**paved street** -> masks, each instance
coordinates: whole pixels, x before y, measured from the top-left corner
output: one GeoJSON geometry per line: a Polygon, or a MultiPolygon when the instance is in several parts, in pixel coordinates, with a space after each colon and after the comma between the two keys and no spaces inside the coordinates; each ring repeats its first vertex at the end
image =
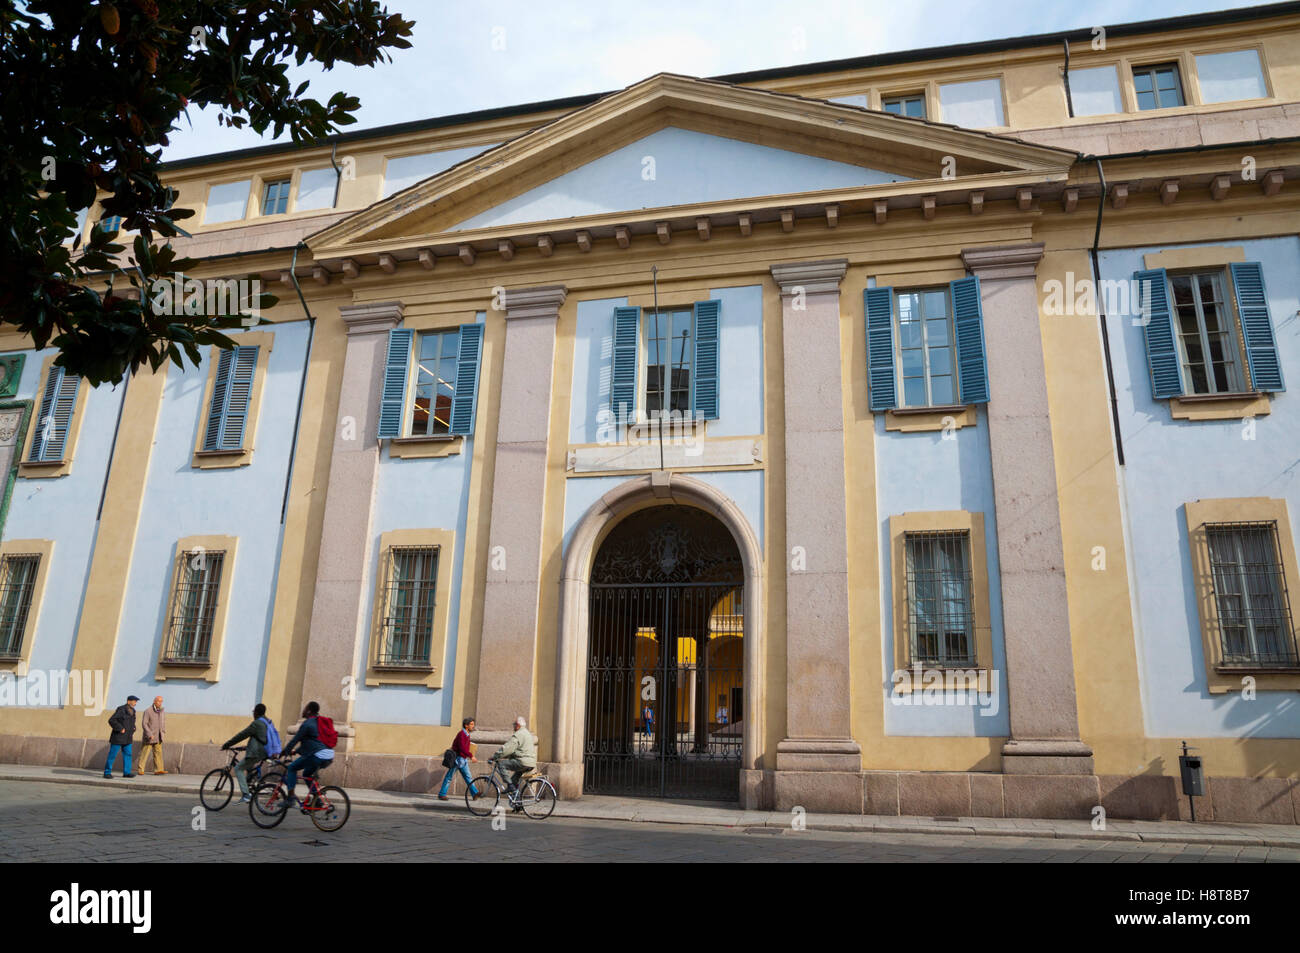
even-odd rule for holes
{"type": "Polygon", "coordinates": [[[799,832],[769,828],[733,829],[557,817],[544,821],[508,816],[505,830],[492,830],[491,819],[477,819],[461,812],[354,806],[348,824],[336,834],[322,834],[302,814],[292,814],[274,831],[261,831],[251,824],[246,807],[233,803],[221,813],[206,812],[206,831],[192,830],[196,796],[98,788],[93,786],[0,780],[0,862],[190,861],[534,861],[769,862],[792,861],[1046,862],[1149,862],[1300,861],[1300,850],[1259,846],[1157,844],[1142,842],[892,833],[799,832]]]}

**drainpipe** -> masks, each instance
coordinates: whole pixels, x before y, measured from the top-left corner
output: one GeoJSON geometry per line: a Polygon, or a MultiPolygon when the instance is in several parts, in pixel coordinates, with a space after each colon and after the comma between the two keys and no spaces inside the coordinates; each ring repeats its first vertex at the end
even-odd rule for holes
{"type": "Polygon", "coordinates": [[[1063,39],[1064,55],[1064,86],[1067,104],[1067,110],[1070,118],[1074,117],[1072,98],[1069,76],[1069,63],[1070,59],[1069,42],[1068,38],[1063,39]]]}
{"type": "Polygon", "coordinates": [[[1125,461],[1110,346],[1109,341],[1104,296],[1101,292],[1100,274],[1098,251],[1103,216],[1108,190],[1101,159],[1094,157],[1100,182],[1100,196],[1093,243],[1090,250],[1090,255],[1095,299],[1097,304],[1112,416],[1114,434],[1118,465],[1123,466],[1125,461]]]}
{"type": "MultiPolygon", "coordinates": [[[[331,165],[334,169],[336,173],[336,182],[332,207],[337,209],[339,194],[341,189],[342,171],[335,158],[337,150],[337,141],[332,146],[330,159],[331,165]]],[[[297,250],[295,247],[295,256],[297,250]]],[[[295,277],[295,285],[297,284],[295,277]]],[[[299,291],[300,297],[302,293],[299,291]]],[[[304,309],[306,310],[305,302],[304,309]]]]}
{"type": "Polygon", "coordinates": [[[296,455],[296,447],[299,434],[301,415],[305,394],[305,388],[310,362],[314,333],[315,319],[311,314],[296,275],[296,262],[300,248],[307,247],[300,240],[294,249],[291,264],[290,277],[309,323],[309,334],[306,348],[294,421],[294,426],[289,455],[284,492],[282,503],[281,524],[285,522],[291,482],[296,455]]]}

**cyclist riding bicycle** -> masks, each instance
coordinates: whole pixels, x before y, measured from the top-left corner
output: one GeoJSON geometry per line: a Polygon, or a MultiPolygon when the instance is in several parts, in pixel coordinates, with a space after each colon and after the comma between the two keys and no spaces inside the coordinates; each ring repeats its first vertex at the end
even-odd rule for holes
{"type": "Polygon", "coordinates": [[[251,799],[249,784],[252,773],[258,764],[269,755],[267,748],[268,732],[267,723],[264,718],[267,707],[260,703],[253,708],[253,721],[242,731],[222,745],[222,750],[228,750],[244,739],[249,740],[243,761],[231,765],[231,770],[241,790],[240,803],[247,803],[251,799]]]}
{"type": "Polygon", "coordinates": [[[514,723],[514,733],[490,760],[496,761],[498,766],[509,783],[511,793],[517,789],[521,774],[537,767],[535,739],[528,730],[524,717],[518,716],[514,723]]]}
{"type": "Polygon", "coordinates": [[[284,748],[284,756],[291,757],[296,747],[301,746],[300,756],[288,765],[284,781],[288,808],[292,808],[297,802],[294,793],[298,770],[302,769],[304,777],[314,778],[321,767],[328,766],[335,752],[320,739],[318,720],[320,704],[313,701],[307,704],[302,713],[303,720],[298,731],[284,748]]]}

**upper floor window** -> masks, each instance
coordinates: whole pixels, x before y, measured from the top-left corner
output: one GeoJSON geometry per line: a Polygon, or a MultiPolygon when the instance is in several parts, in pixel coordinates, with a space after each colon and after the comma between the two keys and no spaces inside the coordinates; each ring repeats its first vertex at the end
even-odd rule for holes
{"type": "Polygon", "coordinates": [[[1134,86],[1139,110],[1148,110],[1181,106],[1185,104],[1179,69],[1177,63],[1165,63],[1133,68],[1134,86]]]}
{"type": "Polygon", "coordinates": [[[644,337],[646,344],[646,375],[645,410],[648,419],[654,419],[663,411],[688,414],[691,408],[691,374],[694,351],[692,337],[693,312],[689,310],[652,312],[648,311],[643,315],[644,337]]]}
{"type": "Polygon", "coordinates": [[[102,231],[110,233],[118,232],[121,228],[122,216],[106,216],[100,219],[98,226],[102,231]]]}
{"type": "Polygon", "coordinates": [[[1281,561],[1276,522],[1234,522],[1206,524],[1205,529],[1223,665],[1295,667],[1298,662],[1281,561]]]}
{"type": "Polygon", "coordinates": [[[1107,115],[1124,112],[1118,72],[1115,66],[1103,66],[1089,69],[1070,70],[1068,75],[1072,108],[1075,116],[1107,115]]]}
{"type": "Polygon", "coordinates": [[[374,662],[379,666],[426,666],[430,664],[435,619],[439,546],[395,546],[388,549],[388,564],[379,651],[374,662]]]}
{"type": "Polygon", "coordinates": [[[1001,80],[994,78],[982,80],[943,84],[938,87],[942,121],[969,128],[984,128],[1005,126],[1001,80]]]}
{"type": "Polygon", "coordinates": [[[261,214],[268,215],[287,213],[291,179],[284,179],[266,182],[263,191],[261,214]]]}
{"type": "Polygon", "coordinates": [[[1268,97],[1267,89],[1257,49],[1249,49],[1229,52],[1198,54],[1195,58],[1201,101],[1208,104],[1268,97]]]}
{"type": "Polygon", "coordinates": [[[828,102],[857,106],[865,108],[868,104],[868,99],[865,93],[859,94],[851,94],[828,98],[828,102]]]}
{"type": "Polygon", "coordinates": [[[246,217],[251,188],[251,180],[244,180],[210,186],[205,208],[204,221],[207,224],[237,221],[246,217]]]}
{"type": "Polygon", "coordinates": [[[955,374],[954,339],[947,290],[942,288],[920,291],[899,291],[895,297],[897,355],[902,399],[899,406],[912,407],[953,405],[959,397],[955,374]]]}
{"type": "Polygon", "coordinates": [[[925,95],[919,92],[912,94],[893,96],[887,96],[882,99],[882,111],[898,115],[920,118],[926,118],[925,95]]]}
{"type": "Polygon", "coordinates": [[[226,552],[195,549],[180,552],[174,581],[169,618],[162,659],[165,663],[206,664],[210,661],[226,552]]]}
{"type": "Polygon", "coordinates": [[[294,207],[295,211],[303,211],[333,208],[335,204],[335,195],[340,175],[331,167],[301,171],[294,207]]]}
{"type": "Polygon", "coordinates": [[[69,437],[77,405],[81,378],[66,372],[63,368],[51,364],[47,370],[26,462],[30,464],[39,463],[54,463],[64,461],[67,456],[69,437]]]}
{"type": "Polygon", "coordinates": [[[27,628],[27,621],[32,605],[40,559],[40,553],[6,554],[0,561],[0,659],[21,659],[23,638],[27,628]]]}
{"type": "Polygon", "coordinates": [[[409,432],[412,436],[450,434],[451,409],[454,398],[460,334],[459,330],[419,334],[419,350],[410,411],[411,416],[409,432]]]}
{"type": "Polygon", "coordinates": [[[1238,354],[1238,340],[1230,307],[1226,304],[1221,271],[1171,275],[1169,279],[1179,332],[1179,349],[1184,381],[1192,394],[1239,393],[1245,390],[1238,354]]]}
{"type": "Polygon", "coordinates": [[[965,531],[930,531],[905,533],[907,611],[912,661],[927,666],[972,667],[975,663],[975,628],[972,601],[972,580],[969,533],[965,531]]]}

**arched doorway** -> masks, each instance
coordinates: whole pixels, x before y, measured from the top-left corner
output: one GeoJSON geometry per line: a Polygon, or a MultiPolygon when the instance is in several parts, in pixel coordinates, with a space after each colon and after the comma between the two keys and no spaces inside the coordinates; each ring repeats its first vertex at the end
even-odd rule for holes
{"type": "Polygon", "coordinates": [[[616,524],[597,550],[590,576],[589,629],[584,742],[584,793],[703,798],[734,800],[738,791],[744,711],[743,616],[744,567],[738,546],[725,525],[703,509],[669,503],[640,510],[616,524]]]}

